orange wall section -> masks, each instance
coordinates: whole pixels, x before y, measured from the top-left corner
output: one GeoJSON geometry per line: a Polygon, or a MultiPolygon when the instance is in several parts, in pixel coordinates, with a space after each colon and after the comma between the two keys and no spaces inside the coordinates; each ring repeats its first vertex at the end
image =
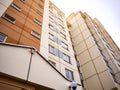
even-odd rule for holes
{"type": "Polygon", "coordinates": [[[20,7],[23,10],[19,11],[12,7],[12,6],[11,4],[3,15],[6,14],[10,15],[11,16],[16,19],[16,20],[15,24],[13,24],[6,20],[2,17],[0,17],[0,32],[5,34],[6,36],[7,34],[7,38],[6,42],[11,43],[23,45],[32,46],[36,48],[38,50],[40,50],[40,39],[37,38],[31,34],[31,31],[35,31],[36,33],[40,34],[41,37],[42,30],[41,32],[42,26],[43,25],[39,25],[33,21],[35,20],[33,19],[36,19],[40,21],[42,24],[43,19],[43,15],[44,7],[44,0],[25,0],[25,2],[23,2],[19,0],[15,0],[12,2],[20,7]],[[40,15],[36,12],[39,10],[42,14],[42,15],[40,15]]]}

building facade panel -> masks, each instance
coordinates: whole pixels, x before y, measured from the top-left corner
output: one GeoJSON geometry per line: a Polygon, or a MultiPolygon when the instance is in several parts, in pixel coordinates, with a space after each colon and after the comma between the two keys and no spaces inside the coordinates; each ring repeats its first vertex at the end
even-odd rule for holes
{"type": "MultiPolygon", "coordinates": [[[[105,90],[114,89],[115,87],[115,85],[113,79],[112,80],[110,74],[107,74],[110,72],[106,71],[104,72],[99,75],[100,77],[100,79],[105,90]]],[[[118,88],[118,90],[119,90],[119,89],[118,88]]]]}
{"type": "Polygon", "coordinates": [[[0,51],[1,55],[0,66],[1,75],[0,80],[0,87],[6,89],[13,89],[19,90],[24,89],[24,90],[28,89],[33,90],[54,90],[52,89],[61,90],[71,90],[70,85],[73,80],[78,83],[77,90],[119,90],[120,88],[120,57],[120,50],[114,42],[101,23],[96,19],[92,19],[87,13],[83,13],[80,11],[76,13],[72,13],[65,21],[65,16],[64,12],[59,9],[58,7],[48,0],[10,0],[8,1],[4,0],[0,2],[0,8],[3,8],[0,12],[0,38],[1,46],[0,51]]]}
{"type": "Polygon", "coordinates": [[[88,50],[86,50],[80,54],[77,55],[79,60],[79,58],[81,58],[80,61],[80,65],[83,65],[90,61],[91,59],[90,55],[88,50]]]}
{"type": "MultiPolygon", "coordinates": [[[[9,33],[5,32],[6,31],[2,28],[1,31],[4,35],[5,34],[7,33],[7,37],[6,42],[12,43],[19,44],[27,45],[35,47],[38,50],[40,50],[40,38],[41,34],[43,17],[44,5],[44,1],[39,1],[35,2],[37,1],[27,0],[13,0],[13,1],[1,17],[0,19],[1,19],[0,23],[5,23],[0,26],[1,27],[6,27],[11,28],[8,30],[12,30],[8,32],[11,32],[16,33],[17,37],[16,35],[17,38],[9,33]],[[34,43],[35,41],[35,45],[34,43]],[[25,41],[22,41],[23,40],[25,41]]],[[[5,3],[10,3],[8,2],[7,2],[5,3]]]]}
{"type": "MultiPolygon", "coordinates": [[[[86,82],[88,86],[88,90],[103,90],[103,89],[99,80],[98,76],[96,74],[95,76],[91,76],[93,77],[87,79],[86,82]]],[[[107,90],[107,89],[106,88],[106,90],[107,90]]]]}
{"type": "MultiPolygon", "coordinates": [[[[118,58],[115,54],[116,52],[118,56],[118,52],[114,51],[113,51],[111,47],[115,47],[117,48],[116,44],[112,42],[113,40],[109,37],[108,39],[109,34],[107,33],[105,29],[97,19],[92,19],[87,13],[77,12],[75,15],[71,14],[67,19],[68,26],[70,30],[72,40],[76,55],[76,56],[79,61],[81,68],[80,66],[80,70],[83,75],[85,86],[86,89],[89,90],[99,90],[97,89],[103,90],[103,89],[107,90],[111,89],[112,90],[119,90],[119,84],[120,86],[119,80],[116,73],[119,73],[119,56],[118,58]],[[74,33],[75,30],[79,30],[83,33],[79,35],[83,36],[75,39],[76,33],[74,33]],[[98,86],[96,88],[96,83],[95,85],[90,82],[97,83],[98,86]],[[103,79],[104,75],[106,75],[105,77],[108,77],[105,79],[104,77],[103,79]],[[80,29],[76,28],[74,27],[80,27],[80,29]],[[98,78],[92,78],[96,76],[98,78]],[[80,38],[83,38],[83,41],[81,41],[82,39],[80,38]],[[113,60],[115,59],[116,57],[116,60],[113,60]],[[86,51],[85,49],[86,46],[86,51]],[[91,80],[93,81],[88,81],[91,80]],[[111,85],[110,87],[108,86],[111,85]],[[87,51],[88,49],[88,53],[87,51]],[[105,80],[103,80],[104,78],[105,80]],[[114,56],[114,59],[113,58],[114,56]],[[98,87],[100,88],[97,88],[98,87]]],[[[119,50],[118,48],[117,51],[119,50]]],[[[115,48],[114,49],[115,51],[115,48]]]]}
{"type": "MultiPolygon", "coordinates": [[[[16,28],[12,29],[14,28],[8,28],[10,27],[6,26],[5,25],[0,23],[0,31],[1,33],[5,33],[6,37],[7,35],[7,40],[6,41],[8,42],[17,44],[20,36],[21,29],[16,28]],[[18,30],[18,31],[17,32],[17,30],[18,30]]],[[[2,22],[6,24],[8,23],[6,22],[2,22]]],[[[1,20],[2,20],[2,19],[1,18],[1,20]]]]}

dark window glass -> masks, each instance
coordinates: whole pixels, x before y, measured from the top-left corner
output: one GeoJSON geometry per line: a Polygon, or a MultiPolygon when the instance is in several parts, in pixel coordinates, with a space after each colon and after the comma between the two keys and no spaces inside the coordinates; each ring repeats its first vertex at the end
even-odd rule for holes
{"type": "Polygon", "coordinates": [[[35,12],[41,16],[43,16],[42,12],[41,12],[38,10],[35,12]]]}
{"type": "Polygon", "coordinates": [[[49,39],[53,40],[54,42],[54,35],[53,35],[49,33],[49,39]]]}
{"type": "Polygon", "coordinates": [[[24,3],[26,1],[24,0],[19,0],[24,3]]]}
{"type": "Polygon", "coordinates": [[[42,22],[35,18],[34,21],[36,23],[41,26],[42,24],[42,22]]]}
{"type": "Polygon", "coordinates": [[[56,67],[56,63],[50,60],[49,59],[50,64],[54,66],[55,67],[56,67]]]}
{"type": "Polygon", "coordinates": [[[34,31],[32,31],[31,34],[35,37],[39,39],[40,39],[40,34],[34,31]]]}
{"type": "Polygon", "coordinates": [[[61,46],[66,49],[68,50],[68,45],[63,42],[61,42],[61,46]]]}
{"type": "Polygon", "coordinates": [[[50,53],[55,55],[55,48],[53,46],[49,45],[49,51],[50,53]]]}
{"type": "Polygon", "coordinates": [[[38,4],[39,7],[43,9],[43,6],[40,4],[38,4]]]}
{"type": "Polygon", "coordinates": [[[2,16],[3,18],[10,22],[14,24],[16,20],[16,19],[11,16],[7,14],[6,14],[2,16]]]}
{"type": "Polygon", "coordinates": [[[64,59],[65,61],[70,63],[70,57],[67,55],[63,53],[62,57],[63,61],[64,59]]]}
{"type": "Polygon", "coordinates": [[[50,24],[49,23],[49,28],[54,31],[54,27],[50,24]]]}
{"type": "Polygon", "coordinates": [[[0,42],[5,42],[7,38],[7,36],[5,34],[1,33],[0,34],[0,42]]]}
{"type": "Polygon", "coordinates": [[[13,3],[14,4],[11,4],[12,7],[19,11],[23,10],[20,8],[22,7],[20,7],[17,5],[13,3]]]}
{"type": "Polygon", "coordinates": [[[74,80],[73,73],[71,70],[65,69],[66,74],[66,78],[70,80],[74,80]]]}
{"type": "Polygon", "coordinates": [[[65,39],[66,39],[66,35],[64,35],[64,34],[60,32],[60,36],[65,39]]]}

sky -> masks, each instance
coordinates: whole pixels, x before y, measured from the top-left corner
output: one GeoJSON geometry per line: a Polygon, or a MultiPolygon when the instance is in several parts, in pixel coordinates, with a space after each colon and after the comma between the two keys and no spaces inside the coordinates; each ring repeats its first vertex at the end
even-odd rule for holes
{"type": "Polygon", "coordinates": [[[120,0],[49,0],[52,2],[60,9],[64,12],[66,17],[69,16],[72,12],[77,13],[79,11],[85,12],[90,16],[93,18],[95,18],[96,17],[102,24],[113,39],[120,49],[120,29],[119,31],[120,27],[119,28],[120,24],[120,0]]]}

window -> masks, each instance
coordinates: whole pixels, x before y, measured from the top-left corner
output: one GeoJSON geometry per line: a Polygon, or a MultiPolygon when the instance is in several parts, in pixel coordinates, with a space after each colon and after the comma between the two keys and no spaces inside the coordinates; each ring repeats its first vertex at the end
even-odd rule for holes
{"type": "Polygon", "coordinates": [[[41,16],[43,16],[42,12],[41,12],[38,10],[35,12],[41,16]]]}
{"type": "Polygon", "coordinates": [[[54,27],[50,24],[49,23],[49,28],[52,30],[54,30],[54,27]]]}
{"type": "Polygon", "coordinates": [[[53,9],[50,5],[49,8],[50,10],[54,10],[53,9]]]}
{"type": "Polygon", "coordinates": [[[62,23],[63,23],[63,19],[62,21],[59,17],[58,20],[58,21],[62,23]]]}
{"type": "Polygon", "coordinates": [[[54,23],[57,27],[58,23],[55,19],[54,23]]]}
{"type": "Polygon", "coordinates": [[[0,42],[5,42],[7,38],[8,37],[4,34],[0,32],[0,42]]]}
{"type": "Polygon", "coordinates": [[[40,20],[39,22],[39,20],[35,18],[34,21],[36,23],[41,26],[42,24],[40,20]]]}
{"type": "Polygon", "coordinates": [[[25,2],[25,0],[20,0],[21,2],[25,2]]]}
{"type": "Polygon", "coordinates": [[[106,45],[110,51],[114,52],[114,51],[109,44],[106,45]]]}
{"type": "Polygon", "coordinates": [[[64,30],[64,27],[60,24],[59,23],[59,28],[62,30],[64,30]]]}
{"type": "Polygon", "coordinates": [[[68,45],[63,42],[61,42],[61,46],[66,49],[68,49],[68,45]]]}
{"type": "Polygon", "coordinates": [[[49,22],[50,20],[53,24],[54,23],[54,19],[50,16],[49,17],[49,22]]]}
{"type": "Polygon", "coordinates": [[[102,53],[100,54],[102,55],[105,62],[108,63],[107,57],[102,53]]]}
{"type": "Polygon", "coordinates": [[[10,22],[14,24],[16,20],[16,19],[7,14],[6,14],[2,16],[3,18],[10,22]]]}
{"type": "Polygon", "coordinates": [[[53,12],[50,10],[49,9],[49,14],[52,16],[54,16],[53,12]]]}
{"type": "Polygon", "coordinates": [[[60,32],[60,36],[65,39],[66,39],[66,35],[64,35],[64,34],[60,32]]]}
{"type": "Polygon", "coordinates": [[[55,67],[56,67],[56,63],[50,60],[49,59],[50,64],[55,67]]]}
{"type": "Polygon", "coordinates": [[[36,33],[38,32],[32,31],[31,34],[35,37],[39,39],[40,39],[40,34],[36,33]]]}
{"type": "Polygon", "coordinates": [[[59,18],[63,19],[61,18],[63,18],[61,14],[58,14],[59,18]]]}
{"type": "Polygon", "coordinates": [[[119,62],[119,60],[115,54],[111,53],[114,59],[119,62]]]}
{"type": "Polygon", "coordinates": [[[54,42],[54,35],[50,34],[49,35],[49,39],[53,40],[54,42]]]}
{"type": "Polygon", "coordinates": [[[65,69],[66,74],[66,78],[70,80],[74,80],[73,73],[71,70],[65,69]]]}
{"type": "Polygon", "coordinates": [[[19,6],[13,3],[11,6],[17,10],[20,11],[22,10],[19,6]]]}
{"type": "Polygon", "coordinates": [[[53,46],[49,45],[49,51],[50,53],[55,55],[55,48],[53,46]]]}
{"type": "Polygon", "coordinates": [[[62,59],[65,60],[65,61],[70,63],[70,57],[67,55],[63,53],[63,55],[62,59]]]}
{"type": "Polygon", "coordinates": [[[40,4],[37,5],[41,8],[42,8],[44,7],[40,4]]]}
{"type": "Polygon", "coordinates": [[[54,20],[50,15],[49,18],[49,19],[54,20]]]}

